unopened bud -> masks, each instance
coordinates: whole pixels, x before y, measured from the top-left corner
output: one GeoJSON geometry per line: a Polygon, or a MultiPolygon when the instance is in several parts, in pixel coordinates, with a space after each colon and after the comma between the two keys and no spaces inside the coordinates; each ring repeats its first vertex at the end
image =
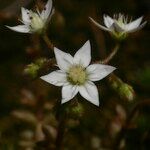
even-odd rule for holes
{"type": "Polygon", "coordinates": [[[38,69],[39,71],[39,66],[35,64],[32,63],[30,64],[24,69],[24,73],[31,76],[31,77],[35,78],[37,75],[38,69]]]}
{"type": "Polygon", "coordinates": [[[114,90],[118,90],[118,89],[123,82],[120,78],[115,75],[110,75],[109,80],[109,82],[111,86],[114,90]]]}
{"type": "Polygon", "coordinates": [[[129,100],[127,101],[132,101],[134,99],[135,95],[133,88],[129,85],[125,83],[121,85],[119,89],[120,96],[123,98],[129,100]]]}
{"type": "Polygon", "coordinates": [[[131,85],[125,83],[118,77],[114,75],[111,75],[109,78],[109,82],[112,88],[118,93],[121,98],[126,100],[131,101],[134,99],[135,95],[135,93],[132,87],[133,86],[129,86],[131,85]]]}
{"type": "Polygon", "coordinates": [[[36,60],[35,63],[36,64],[40,67],[42,67],[45,63],[46,61],[47,63],[47,59],[45,58],[40,58],[36,60]]]}
{"type": "Polygon", "coordinates": [[[77,118],[81,117],[84,111],[84,109],[82,105],[83,104],[78,103],[74,105],[73,105],[69,108],[67,109],[68,115],[70,115],[71,118],[77,118]]]}
{"type": "Polygon", "coordinates": [[[78,105],[72,108],[72,112],[73,114],[79,116],[77,115],[81,116],[84,110],[82,105],[79,103],[78,105]]]}
{"type": "Polygon", "coordinates": [[[31,76],[32,78],[36,78],[40,69],[41,69],[47,60],[44,58],[40,58],[36,60],[35,63],[32,63],[28,65],[27,66],[24,70],[24,73],[31,76]]]}

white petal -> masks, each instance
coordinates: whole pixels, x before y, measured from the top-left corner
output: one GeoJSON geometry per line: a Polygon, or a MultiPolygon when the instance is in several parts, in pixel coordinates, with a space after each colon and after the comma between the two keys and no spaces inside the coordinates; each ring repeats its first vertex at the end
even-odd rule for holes
{"type": "Polygon", "coordinates": [[[29,10],[22,7],[21,10],[22,15],[22,19],[24,23],[30,23],[31,22],[29,14],[31,12],[29,10]]]}
{"type": "Polygon", "coordinates": [[[12,30],[17,32],[26,33],[30,33],[30,30],[28,26],[24,25],[20,25],[12,27],[8,26],[5,26],[12,30]]]}
{"type": "Polygon", "coordinates": [[[105,23],[106,27],[110,28],[110,27],[114,22],[114,20],[110,17],[106,15],[103,16],[104,20],[104,25],[105,23]]]}
{"type": "Polygon", "coordinates": [[[54,46],[54,51],[57,63],[60,69],[64,71],[68,71],[68,70],[71,65],[72,63],[73,65],[73,57],[68,53],[66,53],[62,51],[55,47],[54,46]]]}
{"type": "Polygon", "coordinates": [[[41,14],[41,16],[43,19],[47,19],[49,16],[51,12],[52,8],[52,0],[48,0],[47,4],[46,4],[44,9],[41,14]]]}
{"type": "Polygon", "coordinates": [[[141,17],[137,19],[126,25],[127,30],[132,30],[138,27],[140,24],[143,18],[144,17],[141,17]]]}
{"type": "Polygon", "coordinates": [[[146,21],[139,26],[138,27],[131,30],[126,31],[129,33],[131,33],[141,29],[145,26],[147,22],[146,21]]]}
{"type": "Polygon", "coordinates": [[[51,18],[53,15],[55,11],[55,9],[53,8],[51,13],[47,19],[47,21],[48,23],[50,19],[51,21],[51,18]]]}
{"type": "Polygon", "coordinates": [[[89,81],[83,86],[80,86],[79,89],[79,93],[86,99],[90,102],[94,104],[95,105],[99,106],[99,101],[98,90],[96,86],[93,82],[89,81]]]}
{"type": "Polygon", "coordinates": [[[63,85],[62,92],[62,101],[61,102],[62,104],[67,102],[73,98],[78,92],[78,86],[74,86],[69,84],[64,86],[63,85]]]}
{"type": "Polygon", "coordinates": [[[103,26],[98,23],[93,19],[90,17],[89,17],[92,23],[93,23],[99,28],[106,31],[110,31],[110,29],[103,26]]]}
{"type": "Polygon", "coordinates": [[[89,40],[76,52],[76,53],[74,57],[74,63],[76,64],[80,64],[84,67],[86,67],[90,64],[91,60],[91,46],[89,40]]]}
{"type": "Polygon", "coordinates": [[[86,69],[89,75],[89,80],[93,81],[97,81],[102,79],[115,70],[117,68],[107,65],[98,64],[94,64],[89,66],[88,65],[87,69],[86,69]]]}
{"type": "Polygon", "coordinates": [[[60,70],[56,70],[58,71],[54,71],[47,75],[40,77],[41,79],[47,82],[56,86],[62,86],[67,83],[66,76],[66,74],[60,70]]]}

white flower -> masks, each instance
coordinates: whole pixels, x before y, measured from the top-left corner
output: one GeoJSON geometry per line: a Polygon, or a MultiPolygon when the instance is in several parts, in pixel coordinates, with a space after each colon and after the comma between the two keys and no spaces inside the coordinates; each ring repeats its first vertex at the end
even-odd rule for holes
{"type": "Polygon", "coordinates": [[[52,0],[48,0],[48,1],[41,13],[40,13],[38,9],[37,8],[37,12],[33,12],[32,10],[29,10],[22,7],[21,10],[22,15],[22,19],[21,22],[25,25],[20,25],[12,27],[8,26],[7,27],[12,30],[17,32],[26,33],[34,33],[34,32],[38,33],[42,33],[45,29],[47,24],[54,12],[54,9],[52,9],[52,0]]]}
{"type": "Polygon", "coordinates": [[[58,67],[60,68],[60,70],[54,71],[47,75],[41,77],[41,79],[45,80],[47,82],[57,86],[63,86],[62,89],[62,103],[68,102],[70,100],[79,92],[82,96],[90,102],[98,106],[99,105],[99,101],[98,90],[96,86],[92,81],[97,81],[102,79],[116,69],[116,68],[111,66],[100,64],[93,64],[89,65],[91,61],[91,48],[90,43],[88,40],[76,53],[73,58],[70,54],[69,54],[62,51],[56,48],[54,48],[55,55],[58,67]]]}
{"type": "Polygon", "coordinates": [[[123,35],[123,36],[127,34],[128,33],[134,32],[141,29],[142,28],[143,28],[146,23],[146,20],[145,22],[141,24],[143,17],[143,16],[133,21],[130,19],[129,21],[127,16],[126,18],[124,15],[120,14],[118,15],[114,15],[114,16],[112,19],[110,16],[106,15],[103,16],[104,20],[104,25],[106,26],[103,26],[101,25],[91,18],[90,19],[94,24],[103,30],[107,31],[118,37],[123,35]]]}

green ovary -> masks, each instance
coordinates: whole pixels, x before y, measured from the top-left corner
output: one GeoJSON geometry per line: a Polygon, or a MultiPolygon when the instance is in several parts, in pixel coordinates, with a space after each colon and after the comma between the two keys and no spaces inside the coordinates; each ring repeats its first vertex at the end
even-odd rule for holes
{"type": "Polygon", "coordinates": [[[87,81],[88,77],[86,70],[81,66],[80,65],[77,65],[73,66],[69,69],[67,78],[70,83],[76,85],[82,85],[87,81]]]}

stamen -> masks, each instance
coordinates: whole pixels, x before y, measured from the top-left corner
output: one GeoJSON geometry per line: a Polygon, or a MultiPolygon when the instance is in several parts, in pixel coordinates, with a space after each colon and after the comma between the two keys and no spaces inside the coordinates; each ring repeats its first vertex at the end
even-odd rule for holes
{"type": "Polygon", "coordinates": [[[83,67],[79,65],[74,65],[76,66],[72,66],[69,70],[68,73],[68,77],[67,77],[69,82],[74,85],[80,85],[84,84],[87,80],[87,74],[85,68],[83,68],[83,67]]]}
{"type": "Polygon", "coordinates": [[[39,16],[40,16],[40,12],[38,8],[36,8],[36,11],[39,16]]]}
{"type": "Polygon", "coordinates": [[[128,22],[132,22],[133,18],[131,17],[130,16],[130,21],[128,22]]]}

